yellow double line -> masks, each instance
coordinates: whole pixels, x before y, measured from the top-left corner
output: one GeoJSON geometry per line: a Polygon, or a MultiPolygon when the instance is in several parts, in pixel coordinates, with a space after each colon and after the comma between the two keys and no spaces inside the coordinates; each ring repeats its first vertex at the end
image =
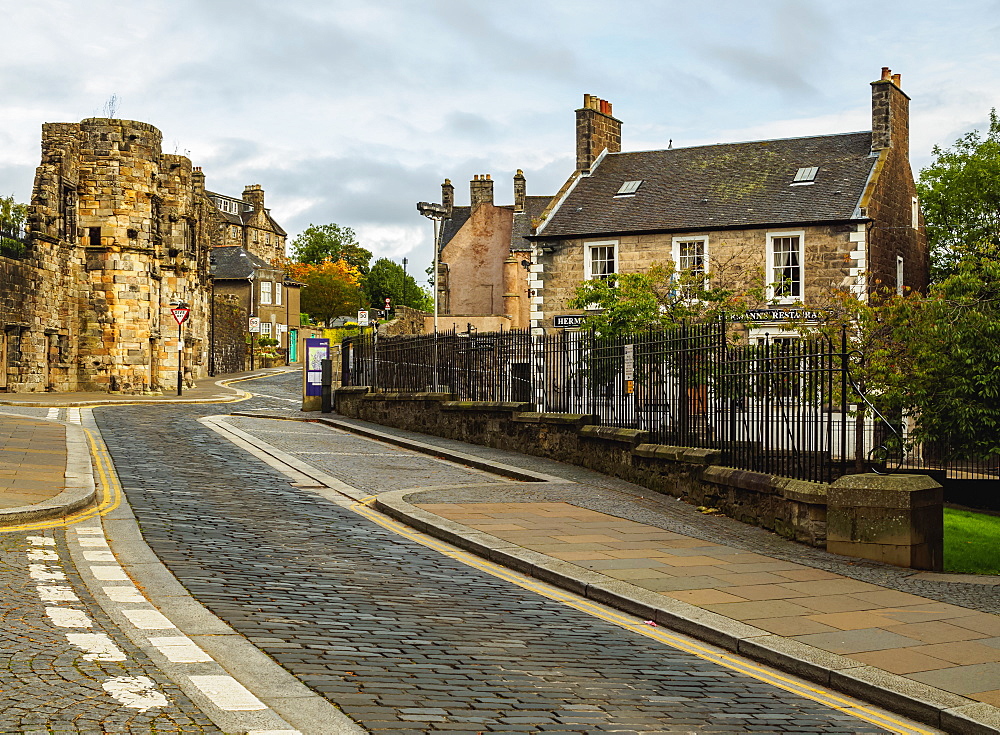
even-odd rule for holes
{"type": "Polygon", "coordinates": [[[935,731],[914,727],[827,690],[808,685],[755,665],[744,659],[704,647],[688,639],[669,633],[666,629],[635,622],[634,618],[593,603],[551,585],[516,574],[504,567],[464,551],[458,550],[432,537],[386,517],[371,507],[376,496],[369,496],[349,506],[353,511],[392,532],[421,544],[455,560],[542,596],[664,644],[816,702],[828,707],[903,735],[932,735],[935,731]]]}
{"type": "Polygon", "coordinates": [[[112,460],[104,443],[88,429],[83,428],[90,448],[96,488],[98,492],[98,501],[95,505],[59,518],[11,526],[0,527],[0,533],[42,530],[52,528],[68,526],[100,515],[104,515],[118,507],[122,501],[122,490],[112,460]]]}

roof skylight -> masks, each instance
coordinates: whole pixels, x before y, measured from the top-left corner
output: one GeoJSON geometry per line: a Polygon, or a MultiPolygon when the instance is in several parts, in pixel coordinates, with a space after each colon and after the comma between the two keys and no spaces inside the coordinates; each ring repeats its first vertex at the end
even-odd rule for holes
{"type": "Polygon", "coordinates": [[[642,180],[636,181],[627,181],[623,183],[618,191],[617,190],[616,196],[623,195],[630,195],[635,193],[641,184],[642,180]]]}
{"type": "Polygon", "coordinates": [[[793,183],[808,183],[814,181],[818,172],[819,167],[813,166],[815,167],[803,167],[798,169],[794,178],[793,183]]]}

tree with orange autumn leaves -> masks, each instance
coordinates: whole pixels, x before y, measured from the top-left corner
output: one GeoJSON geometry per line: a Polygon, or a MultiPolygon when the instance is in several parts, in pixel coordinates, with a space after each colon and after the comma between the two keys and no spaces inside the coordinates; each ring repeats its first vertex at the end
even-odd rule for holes
{"type": "Polygon", "coordinates": [[[355,314],[361,306],[362,295],[361,284],[362,274],[357,268],[342,260],[335,261],[328,258],[316,264],[290,262],[286,264],[290,278],[305,285],[301,292],[301,311],[308,314],[318,322],[323,323],[338,316],[355,314]]]}

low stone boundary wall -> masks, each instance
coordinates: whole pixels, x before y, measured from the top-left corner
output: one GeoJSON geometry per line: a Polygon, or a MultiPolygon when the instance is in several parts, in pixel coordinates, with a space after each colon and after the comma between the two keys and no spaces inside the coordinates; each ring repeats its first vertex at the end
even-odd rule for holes
{"type": "Polygon", "coordinates": [[[342,415],[392,427],[548,458],[587,468],[719,511],[730,517],[815,547],[827,547],[828,512],[836,519],[837,552],[918,568],[941,569],[941,487],[928,478],[920,476],[920,513],[900,513],[900,506],[910,507],[915,475],[853,475],[827,485],[720,466],[720,451],[652,444],[648,432],[600,425],[597,416],[560,413],[537,413],[531,403],[479,402],[458,401],[449,393],[373,393],[365,386],[338,388],[334,395],[334,409],[342,415]],[[867,482],[873,492],[863,512],[864,524],[858,524],[858,490],[867,482]],[[922,548],[912,554],[901,548],[908,540],[922,548]],[[843,498],[846,506],[830,505],[830,498],[843,498]],[[851,491],[839,491],[845,483],[851,491]],[[878,519],[886,519],[882,530],[878,519]]]}

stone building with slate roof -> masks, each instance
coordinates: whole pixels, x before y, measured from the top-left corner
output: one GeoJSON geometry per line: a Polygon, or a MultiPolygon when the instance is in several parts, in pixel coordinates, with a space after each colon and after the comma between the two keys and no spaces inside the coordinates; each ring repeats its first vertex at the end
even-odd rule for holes
{"type": "Polygon", "coordinates": [[[531,244],[526,238],[532,227],[532,221],[540,215],[552,198],[547,196],[527,196],[524,173],[519,169],[514,177],[514,205],[495,205],[494,200],[494,182],[489,174],[476,175],[470,183],[470,206],[454,205],[454,187],[447,178],[442,186],[442,203],[449,213],[439,232],[439,272],[437,282],[439,305],[439,321],[443,318],[442,329],[470,324],[486,332],[502,328],[527,328],[529,312],[528,268],[531,257],[531,244]]]}
{"type": "Polygon", "coordinates": [[[761,305],[759,328],[772,331],[781,326],[780,312],[802,307],[831,289],[847,289],[864,299],[882,290],[925,289],[928,279],[928,249],[909,159],[908,96],[900,89],[900,78],[885,67],[880,80],[872,83],[872,131],[636,152],[621,152],[621,121],[613,117],[610,103],[587,95],[577,114],[577,168],[540,218],[540,224],[528,238],[534,245],[530,323],[534,329],[550,328],[584,312],[566,307],[580,282],[618,272],[641,272],[656,262],[673,261],[678,268],[711,272],[714,264],[726,263],[731,272],[764,275],[768,302],[761,305]]]}
{"type": "Polygon", "coordinates": [[[278,340],[280,348],[287,350],[286,354],[294,361],[295,356],[300,318],[300,284],[289,279],[286,270],[255,255],[242,246],[222,246],[212,250],[214,287],[216,296],[228,295],[235,298],[240,308],[250,317],[259,317],[260,324],[259,336],[278,340]]]}
{"type": "Polygon", "coordinates": [[[259,184],[247,185],[240,199],[210,191],[206,193],[218,209],[224,221],[222,244],[226,246],[241,246],[254,255],[272,263],[285,256],[286,231],[272,218],[270,211],[265,205],[265,192],[259,184]]]}

